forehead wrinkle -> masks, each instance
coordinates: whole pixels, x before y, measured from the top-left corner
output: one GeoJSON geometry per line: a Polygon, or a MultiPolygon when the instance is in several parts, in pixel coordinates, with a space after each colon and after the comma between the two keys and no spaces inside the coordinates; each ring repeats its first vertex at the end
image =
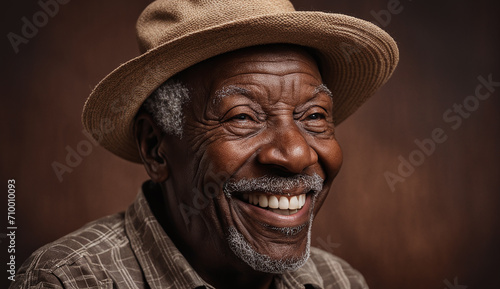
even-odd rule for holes
{"type": "Polygon", "coordinates": [[[310,63],[311,62],[300,59],[299,59],[292,57],[288,58],[278,58],[270,60],[257,59],[253,60],[241,60],[236,62],[240,64],[253,63],[257,63],[255,64],[262,63],[268,63],[287,62],[300,62],[309,65],[310,63]]]}
{"type": "MultiPolygon", "coordinates": [[[[297,74],[301,74],[316,78],[316,76],[313,72],[309,71],[305,71],[297,69],[294,69],[287,71],[278,72],[271,69],[265,70],[267,71],[260,70],[257,68],[250,69],[246,68],[245,69],[239,68],[237,68],[234,73],[238,75],[236,76],[253,76],[280,77],[293,76],[297,74]]],[[[225,75],[227,78],[231,78],[235,76],[233,75],[225,75]]]]}
{"type": "Polygon", "coordinates": [[[251,75],[267,75],[280,77],[285,76],[298,74],[302,74],[310,76],[315,77],[317,76],[314,71],[301,69],[299,66],[295,67],[283,69],[274,66],[262,68],[257,64],[252,67],[239,67],[235,69],[235,73],[240,76],[251,75]]]}
{"type": "Polygon", "coordinates": [[[284,91],[286,90],[286,81],[283,77],[279,79],[279,84],[276,91],[272,92],[273,88],[271,86],[267,86],[266,89],[267,101],[268,105],[272,105],[276,104],[282,100],[284,91]]]}

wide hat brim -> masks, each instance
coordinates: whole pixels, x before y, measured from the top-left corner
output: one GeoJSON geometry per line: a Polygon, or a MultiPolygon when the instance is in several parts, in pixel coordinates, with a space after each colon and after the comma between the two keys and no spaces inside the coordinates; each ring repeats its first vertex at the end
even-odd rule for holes
{"type": "Polygon", "coordinates": [[[162,83],[182,70],[211,57],[242,48],[264,44],[285,43],[298,45],[311,48],[316,55],[323,80],[333,94],[335,112],[334,117],[336,126],[355,111],[381,86],[389,79],[395,68],[399,59],[398,49],[394,40],[384,31],[372,23],[346,15],[318,12],[295,11],[291,12],[253,17],[235,21],[197,31],[164,43],[123,64],[107,76],[96,86],[85,104],[82,116],[83,125],[102,146],[122,158],[138,163],[142,163],[133,134],[133,120],[144,100],[162,83]]]}

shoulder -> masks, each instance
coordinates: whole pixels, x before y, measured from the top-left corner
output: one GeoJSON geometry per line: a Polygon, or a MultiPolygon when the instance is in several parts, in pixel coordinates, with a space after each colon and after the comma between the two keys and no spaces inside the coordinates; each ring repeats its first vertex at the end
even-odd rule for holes
{"type": "Polygon", "coordinates": [[[338,287],[327,286],[334,283],[342,282],[342,280],[350,285],[348,288],[355,289],[367,289],[368,287],[363,276],[349,264],[344,260],[325,251],[311,246],[311,252],[310,259],[314,264],[317,270],[320,274],[326,287],[324,288],[336,288],[338,287]]]}
{"type": "Polygon", "coordinates": [[[37,250],[26,260],[17,273],[15,279],[10,288],[64,288],[63,284],[72,284],[78,278],[84,278],[87,284],[95,282],[97,287],[102,280],[107,280],[105,267],[107,263],[112,263],[113,255],[117,253],[132,254],[125,232],[124,219],[124,214],[120,213],[106,217],[90,223],[80,229],[44,246],[37,250]]]}

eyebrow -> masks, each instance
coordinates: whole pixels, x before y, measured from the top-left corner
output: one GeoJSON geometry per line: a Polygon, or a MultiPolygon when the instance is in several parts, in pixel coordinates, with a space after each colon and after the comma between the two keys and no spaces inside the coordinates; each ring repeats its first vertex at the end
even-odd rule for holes
{"type": "Polygon", "coordinates": [[[230,86],[225,86],[215,92],[215,96],[212,103],[216,104],[216,103],[221,101],[222,99],[231,95],[238,94],[247,95],[251,93],[251,91],[247,89],[243,88],[233,85],[228,85],[230,86]]]}
{"type": "MultiPolygon", "coordinates": [[[[250,90],[233,85],[231,85],[223,87],[215,92],[215,96],[213,100],[213,104],[215,104],[219,102],[224,98],[232,95],[239,94],[244,95],[248,95],[252,92],[250,90]]],[[[313,95],[319,94],[320,93],[324,93],[333,98],[333,94],[328,87],[324,84],[319,84],[315,89],[313,95]]]]}
{"type": "Polygon", "coordinates": [[[319,93],[324,93],[333,98],[333,93],[328,88],[325,84],[321,84],[315,88],[314,95],[318,94],[319,93]]]}

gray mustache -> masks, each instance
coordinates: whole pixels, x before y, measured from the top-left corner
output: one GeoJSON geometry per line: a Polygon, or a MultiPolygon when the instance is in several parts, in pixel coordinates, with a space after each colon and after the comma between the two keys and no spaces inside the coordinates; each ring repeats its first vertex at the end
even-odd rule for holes
{"type": "Polygon", "coordinates": [[[230,197],[233,192],[244,192],[261,191],[279,194],[286,190],[291,190],[302,187],[307,191],[312,191],[316,193],[322,191],[324,179],[317,174],[312,175],[297,175],[292,177],[266,176],[251,179],[231,180],[226,181],[223,187],[223,190],[227,197],[230,197]]]}

